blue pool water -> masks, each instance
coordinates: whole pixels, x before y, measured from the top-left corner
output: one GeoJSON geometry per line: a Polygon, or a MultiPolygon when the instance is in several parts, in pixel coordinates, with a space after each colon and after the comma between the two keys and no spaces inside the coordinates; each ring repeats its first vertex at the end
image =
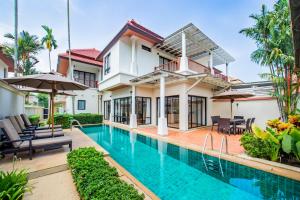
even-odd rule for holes
{"type": "Polygon", "coordinates": [[[91,126],[82,128],[83,132],[95,141],[110,153],[111,157],[121,165],[134,176],[159,197],[164,200],[184,200],[207,199],[211,200],[234,199],[300,199],[300,182],[285,178],[248,167],[224,160],[219,161],[217,158],[205,155],[204,156],[200,153],[177,146],[156,140],[142,135],[131,133],[125,130],[103,125],[101,126],[91,126]]]}

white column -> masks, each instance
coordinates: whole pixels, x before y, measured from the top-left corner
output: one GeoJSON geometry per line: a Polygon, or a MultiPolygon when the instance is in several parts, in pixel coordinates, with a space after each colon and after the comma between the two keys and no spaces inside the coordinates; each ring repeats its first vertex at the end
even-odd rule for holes
{"type": "Polygon", "coordinates": [[[137,118],[135,108],[135,98],[136,88],[133,84],[132,89],[132,93],[131,108],[130,123],[130,128],[137,128],[137,118]]]}
{"type": "Polygon", "coordinates": [[[110,115],[110,122],[113,122],[113,111],[114,113],[113,100],[111,96],[111,100],[110,104],[111,102],[110,115]]]}
{"type": "Polygon", "coordinates": [[[160,116],[158,120],[158,134],[164,136],[168,135],[167,120],[165,116],[165,75],[161,75],[160,80],[160,116]]]}
{"type": "Polygon", "coordinates": [[[209,65],[211,72],[212,75],[214,75],[213,64],[213,55],[211,51],[209,54],[209,65]]]}
{"type": "MultiPolygon", "coordinates": [[[[187,131],[188,129],[188,94],[186,92],[182,92],[184,93],[180,94],[179,105],[179,114],[180,112],[179,119],[179,129],[182,131],[187,131]]],[[[185,84],[184,89],[184,91],[187,91],[187,87],[185,84]]]]}
{"type": "Polygon", "coordinates": [[[188,70],[188,59],[186,55],[186,37],[185,32],[182,32],[182,55],[180,59],[180,71],[183,72],[189,71],[188,70]]]}
{"type": "Polygon", "coordinates": [[[131,58],[130,73],[134,75],[137,75],[137,69],[136,54],[136,39],[135,37],[131,37],[131,58]]]}

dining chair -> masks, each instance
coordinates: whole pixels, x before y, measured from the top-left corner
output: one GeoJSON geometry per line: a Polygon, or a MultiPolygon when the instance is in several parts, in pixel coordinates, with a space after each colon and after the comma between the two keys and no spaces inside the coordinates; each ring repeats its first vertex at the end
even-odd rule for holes
{"type": "Polygon", "coordinates": [[[246,120],[246,124],[237,125],[236,128],[238,133],[243,133],[245,131],[251,131],[251,122],[253,118],[249,118],[246,120]]]}
{"type": "Polygon", "coordinates": [[[220,117],[221,116],[211,116],[212,124],[211,130],[213,130],[214,125],[218,125],[220,117]]]}
{"type": "Polygon", "coordinates": [[[230,122],[230,118],[221,118],[219,119],[218,128],[218,132],[226,133],[230,134],[233,128],[234,127],[229,124],[231,124],[230,122]]]}

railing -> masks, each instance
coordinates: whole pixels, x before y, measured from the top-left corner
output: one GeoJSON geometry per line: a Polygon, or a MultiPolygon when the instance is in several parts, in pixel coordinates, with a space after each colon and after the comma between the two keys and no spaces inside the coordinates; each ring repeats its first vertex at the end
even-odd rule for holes
{"type": "Polygon", "coordinates": [[[179,62],[176,60],[172,61],[171,61],[167,63],[160,65],[156,67],[155,66],[155,71],[158,70],[164,70],[172,72],[179,70],[179,62]]]}
{"type": "Polygon", "coordinates": [[[220,78],[226,81],[228,81],[228,77],[227,76],[220,73],[216,73],[218,74],[214,74],[214,77],[220,78]]]}
{"type": "Polygon", "coordinates": [[[197,62],[190,59],[188,61],[188,67],[189,69],[198,73],[210,73],[210,69],[207,67],[197,62]]]}

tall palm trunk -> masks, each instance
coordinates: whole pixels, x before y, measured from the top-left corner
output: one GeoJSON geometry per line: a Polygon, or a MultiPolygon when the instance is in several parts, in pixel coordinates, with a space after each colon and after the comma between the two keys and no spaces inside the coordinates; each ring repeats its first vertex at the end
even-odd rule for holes
{"type": "Polygon", "coordinates": [[[51,52],[49,49],[48,53],[49,59],[49,63],[50,73],[52,69],[51,68],[51,54],[50,56],[51,52]]]}
{"type": "Polygon", "coordinates": [[[15,41],[14,50],[14,76],[17,77],[18,60],[18,0],[14,0],[14,16],[15,22],[14,24],[15,28],[14,26],[15,32],[15,39],[14,43],[15,41]]]}

